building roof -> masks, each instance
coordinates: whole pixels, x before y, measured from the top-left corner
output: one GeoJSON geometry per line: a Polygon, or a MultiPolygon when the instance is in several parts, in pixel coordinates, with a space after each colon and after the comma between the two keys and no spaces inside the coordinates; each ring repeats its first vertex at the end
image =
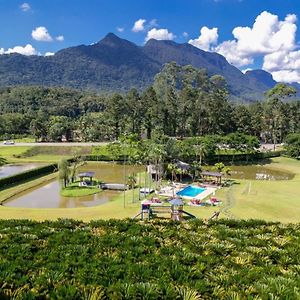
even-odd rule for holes
{"type": "Polygon", "coordinates": [[[177,167],[183,170],[188,170],[190,169],[190,165],[187,163],[181,161],[177,161],[176,164],[177,167]]]}
{"type": "Polygon", "coordinates": [[[78,177],[94,177],[95,173],[96,172],[86,171],[88,172],[83,172],[78,174],[78,177]]]}

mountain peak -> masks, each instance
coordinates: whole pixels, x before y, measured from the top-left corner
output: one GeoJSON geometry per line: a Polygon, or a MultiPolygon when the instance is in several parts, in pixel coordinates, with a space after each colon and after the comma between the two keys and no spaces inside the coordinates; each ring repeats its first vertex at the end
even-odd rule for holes
{"type": "Polygon", "coordinates": [[[107,46],[113,48],[125,47],[132,46],[136,47],[137,46],[133,43],[127,40],[121,38],[115,34],[110,32],[101,40],[95,45],[102,46],[107,46]]]}
{"type": "Polygon", "coordinates": [[[269,72],[259,69],[255,69],[257,70],[248,70],[245,74],[245,76],[252,80],[262,83],[268,87],[270,88],[274,86],[276,83],[276,82],[273,78],[272,74],[269,73],[269,72]]]}

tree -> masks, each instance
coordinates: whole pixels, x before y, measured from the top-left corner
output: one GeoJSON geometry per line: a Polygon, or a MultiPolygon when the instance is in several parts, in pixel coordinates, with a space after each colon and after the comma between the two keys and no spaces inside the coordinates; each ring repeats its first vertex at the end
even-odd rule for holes
{"type": "Polygon", "coordinates": [[[141,134],[143,119],[144,115],[147,109],[147,108],[143,102],[137,90],[135,89],[131,89],[126,96],[125,101],[126,99],[126,111],[129,127],[129,132],[132,134],[137,134],[139,137],[141,134]]]}
{"type": "Polygon", "coordinates": [[[177,168],[176,164],[172,163],[168,163],[170,164],[167,164],[167,170],[170,174],[171,172],[171,178],[173,182],[174,180],[177,181],[177,179],[176,172],[177,168]]]}
{"type": "Polygon", "coordinates": [[[69,118],[65,116],[51,116],[48,125],[48,135],[50,140],[53,141],[57,142],[58,141],[62,141],[62,138],[65,137],[67,141],[71,138],[71,133],[70,135],[71,130],[71,126],[69,120],[69,118]]]}
{"type": "Polygon", "coordinates": [[[196,157],[199,157],[199,164],[202,165],[203,158],[205,157],[208,151],[207,150],[206,146],[203,144],[198,144],[194,145],[194,146],[196,157]]]}
{"type": "Polygon", "coordinates": [[[278,141],[281,142],[283,138],[283,129],[285,125],[284,122],[283,104],[282,100],[293,96],[296,94],[296,90],[294,88],[283,83],[278,83],[275,87],[266,92],[266,99],[264,119],[265,121],[266,130],[270,133],[272,141],[274,145],[274,151],[278,141]]]}
{"type": "Polygon", "coordinates": [[[106,113],[107,117],[111,124],[114,130],[114,139],[118,139],[121,133],[123,125],[124,125],[122,121],[125,114],[125,106],[123,97],[119,94],[113,94],[108,100],[106,109],[106,113]]]}
{"type": "Polygon", "coordinates": [[[127,181],[127,185],[128,185],[131,190],[132,188],[132,203],[134,203],[134,189],[137,182],[136,177],[136,175],[137,174],[133,173],[132,174],[128,176],[127,181]]]}
{"type": "Polygon", "coordinates": [[[36,142],[42,140],[40,141],[44,141],[46,139],[47,135],[47,127],[46,120],[45,120],[38,118],[36,119],[32,119],[30,123],[30,129],[31,133],[34,137],[36,142]]]}
{"type": "Polygon", "coordinates": [[[286,149],[289,156],[300,159],[300,133],[292,133],[294,134],[289,134],[285,139],[285,149],[286,149]]]}
{"type": "Polygon", "coordinates": [[[69,162],[65,159],[64,159],[59,162],[59,179],[63,181],[63,185],[65,189],[66,188],[68,184],[70,172],[69,167],[69,162]]]}

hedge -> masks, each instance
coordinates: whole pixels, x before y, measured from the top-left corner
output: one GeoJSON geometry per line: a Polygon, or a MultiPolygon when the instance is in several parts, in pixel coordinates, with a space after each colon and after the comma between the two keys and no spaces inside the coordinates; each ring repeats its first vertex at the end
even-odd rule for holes
{"type": "MultiPolygon", "coordinates": [[[[233,162],[244,161],[250,161],[275,157],[278,157],[282,155],[282,151],[269,151],[267,152],[258,152],[250,154],[241,153],[237,154],[226,154],[216,155],[209,157],[205,157],[204,160],[209,163],[222,162],[230,162],[235,161],[233,162]]],[[[121,155],[114,159],[111,157],[107,155],[101,154],[103,155],[90,155],[84,156],[84,159],[88,161],[124,161],[124,156],[121,155]]],[[[180,160],[181,159],[188,162],[192,162],[196,158],[194,157],[180,157],[180,160]]],[[[125,157],[126,160],[128,160],[128,157],[125,157]]]]}
{"type": "Polygon", "coordinates": [[[11,186],[26,181],[42,176],[49,174],[57,170],[58,166],[57,164],[50,164],[52,165],[48,165],[30,170],[20,173],[7,177],[1,178],[0,181],[0,190],[1,190],[9,186],[11,186]]]}

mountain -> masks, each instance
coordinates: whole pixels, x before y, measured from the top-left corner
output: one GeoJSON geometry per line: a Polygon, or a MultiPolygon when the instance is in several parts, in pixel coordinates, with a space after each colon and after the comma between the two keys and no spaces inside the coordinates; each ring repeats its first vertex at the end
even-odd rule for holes
{"type": "Polygon", "coordinates": [[[261,85],[262,87],[266,87],[271,88],[275,86],[277,82],[274,80],[271,74],[263,70],[258,69],[256,70],[250,70],[245,73],[245,76],[256,85],[261,85]]]}
{"type": "Polygon", "coordinates": [[[232,98],[241,99],[249,101],[262,98],[263,93],[276,84],[270,73],[260,70],[249,71],[245,74],[235,67],[228,63],[226,59],[220,54],[204,51],[186,43],[180,44],[170,41],[150,40],[142,47],[119,37],[112,33],[108,33],[100,42],[90,45],[81,45],[64,49],[51,56],[46,57],[40,56],[26,56],[15,54],[0,55],[0,86],[15,85],[32,85],[61,86],[84,89],[88,89],[107,92],[116,91],[124,92],[133,87],[141,90],[150,85],[153,81],[154,76],[159,72],[164,64],[171,61],[175,61],[180,65],[192,65],[198,68],[206,68],[209,75],[219,74],[225,77],[232,98]]]}

